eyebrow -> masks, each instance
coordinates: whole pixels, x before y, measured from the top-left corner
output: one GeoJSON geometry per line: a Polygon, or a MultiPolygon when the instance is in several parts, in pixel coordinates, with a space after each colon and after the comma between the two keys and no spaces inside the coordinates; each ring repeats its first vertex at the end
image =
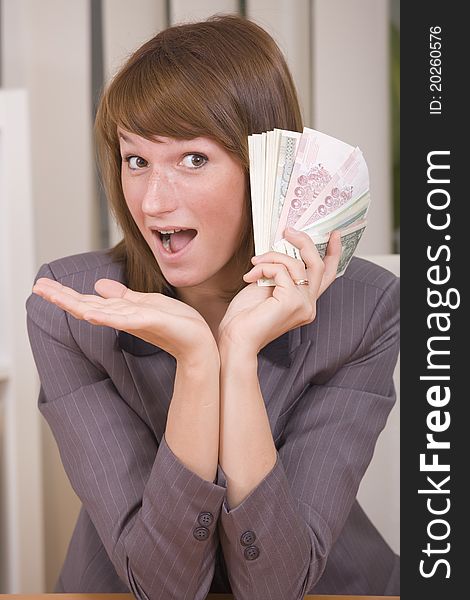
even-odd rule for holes
{"type": "MultiPolygon", "coordinates": [[[[118,132],[118,137],[122,139],[125,142],[132,145],[136,143],[135,142],[127,136],[124,134],[120,132],[118,132]]],[[[190,143],[194,141],[194,139],[198,140],[199,142],[199,138],[198,138],[191,139],[185,140],[178,140],[181,142],[186,143],[190,143]]],[[[153,140],[158,143],[163,143],[158,139],[153,140]]]]}
{"type": "MultiPolygon", "coordinates": [[[[132,145],[136,143],[138,144],[139,143],[137,140],[137,142],[133,140],[124,134],[120,132],[118,132],[118,137],[122,139],[125,142],[132,145]]],[[[160,140],[158,139],[154,139],[155,142],[160,142],[160,140]]]]}

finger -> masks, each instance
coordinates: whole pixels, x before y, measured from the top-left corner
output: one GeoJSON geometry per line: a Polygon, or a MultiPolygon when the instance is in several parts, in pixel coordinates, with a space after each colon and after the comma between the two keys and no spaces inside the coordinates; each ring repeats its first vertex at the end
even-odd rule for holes
{"type": "Polygon", "coordinates": [[[140,328],[143,324],[143,315],[136,305],[120,299],[104,299],[94,296],[101,302],[83,302],[64,294],[58,293],[51,301],[56,305],[71,314],[74,318],[87,321],[95,325],[103,325],[127,331],[140,328]]]}
{"type": "Polygon", "coordinates": [[[45,298],[45,299],[71,314],[73,316],[78,319],[83,319],[86,311],[93,309],[99,310],[100,306],[98,302],[93,302],[89,300],[83,301],[61,291],[58,291],[45,298]]]}
{"type": "Polygon", "coordinates": [[[130,289],[123,284],[115,280],[103,278],[99,280],[95,283],[95,289],[103,298],[110,299],[120,299],[127,300],[131,302],[137,302],[143,298],[148,298],[149,294],[141,292],[134,291],[130,289]]]}
{"type": "Polygon", "coordinates": [[[242,278],[248,283],[255,282],[262,278],[274,279],[275,285],[283,289],[290,290],[294,284],[293,280],[286,266],[280,263],[261,263],[256,265],[247,273],[242,278]]]}
{"type": "MultiPolygon", "coordinates": [[[[109,298],[104,298],[99,295],[93,294],[82,294],[71,288],[63,285],[54,280],[40,277],[34,286],[32,291],[47,300],[54,303],[61,302],[65,302],[68,298],[95,306],[110,306],[108,300],[112,300],[120,301],[123,294],[118,292],[109,294],[109,298]]],[[[110,289],[115,283],[117,288],[122,288],[124,292],[131,291],[118,282],[113,280],[100,280],[111,284],[110,289]]],[[[123,306],[127,306],[127,301],[124,301],[123,306]]]]}
{"type": "Polygon", "coordinates": [[[331,284],[335,280],[339,262],[341,257],[342,248],[341,241],[341,235],[339,229],[331,233],[330,238],[328,242],[327,251],[323,261],[325,265],[325,269],[319,290],[319,297],[331,284]]]}
{"type": "Polygon", "coordinates": [[[325,268],[325,264],[321,258],[313,241],[307,233],[289,228],[284,231],[284,238],[298,248],[302,259],[306,266],[307,278],[309,281],[310,293],[316,297],[321,283],[325,268]]]}
{"type": "Polygon", "coordinates": [[[301,279],[306,277],[306,272],[305,265],[302,260],[294,258],[282,253],[273,251],[253,257],[251,261],[255,266],[261,263],[268,263],[283,264],[287,269],[292,279],[301,279]]]}
{"type": "Polygon", "coordinates": [[[37,294],[47,299],[59,293],[68,295],[77,299],[81,299],[83,300],[88,299],[96,301],[99,297],[95,295],[85,295],[78,292],[69,287],[63,285],[57,281],[46,278],[39,278],[33,287],[32,291],[37,294]]]}
{"type": "Polygon", "coordinates": [[[124,298],[129,290],[126,286],[119,282],[111,279],[104,278],[98,280],[95,284],[94,288],[102,297],[107,298],[124,298]]]}
{"type": "MultiPolygon", "coordinates": [[[[77,319],[86,321],[94,325],[108,326],[131,333],[136,331],[145,326],[145,317],[138,305],[127,299],[123,299],[121,295],[129,296],[129,292],[135,296],[145,295],[137,292],[133,292],[120,283],[113,280],[99,280],[105,284],[98,290],[118,297],[103,298],[96,295],[84,295],[53,280],[41,277],[36,283],[32,291],[64,310],[77,319]]],[[[152,313],[152,319],[155,320],[156,315],[152,313]]]]}
{"type": "Polygon", "coordinates": [[[92,309],[99,310],[107,301],[99,296],[95,295],[87,295],[81,294],[70,288],[59,283],[59,282],[45,278],[38,279],[32,291],[46,300],[65,310],[78,319],[83,319],[85,311],[92,309]]]}

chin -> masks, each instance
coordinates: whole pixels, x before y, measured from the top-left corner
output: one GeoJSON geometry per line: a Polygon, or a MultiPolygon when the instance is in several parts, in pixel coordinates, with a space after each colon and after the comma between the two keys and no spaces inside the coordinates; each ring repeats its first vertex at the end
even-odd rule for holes
{"type": "Polygon", "coordinates": [[[169,284],[175,288],[184,288],[197,286],[207,281],[207,278],[205,277],[198,276],[194,274],[169,274],[163,273],[166,280],[169,284]]]}

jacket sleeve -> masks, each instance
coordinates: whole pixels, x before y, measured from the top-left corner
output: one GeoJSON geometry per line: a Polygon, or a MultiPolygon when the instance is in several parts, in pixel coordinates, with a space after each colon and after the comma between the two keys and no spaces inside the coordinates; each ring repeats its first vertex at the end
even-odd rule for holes
{"type": "MultiPolygon", "coordinates": [[[[26,302],[29,338],[41,382],[39,408],[49,425],[57,442],[64,467],[74,489],[91,519],[118,574],[137,598],[187,600],[204,599],[209,591],[214,571],[217,540],[216,526],[226,489],[203,479],[183,465],[167,446],[164,436],[159,446],[150,429],[119,394],[106,372],[90,361],[75,342],[68,324],[68,314],[33,293],[26,302]]],[[[55,279],[48,265],[44,265],[36,276],[55,279]]]]}
{"type": "Polygon", "coordinates": [[[398,354],[399,279],[394,278],[376,304],[360,343],[326,383],[319,385],[310,382],[292,410],[281,436],[276,440],[277,460],[274,467],[244,501],[232,510],[224,502],[219,523],[221,543],[232,589],[237,600],[264,600],[303,599],[321,577],[332,545],[339,535],[356,497],[360,482],[372,457],[377,438],[384,426],[396,398],[392,377],[398,354]]]}

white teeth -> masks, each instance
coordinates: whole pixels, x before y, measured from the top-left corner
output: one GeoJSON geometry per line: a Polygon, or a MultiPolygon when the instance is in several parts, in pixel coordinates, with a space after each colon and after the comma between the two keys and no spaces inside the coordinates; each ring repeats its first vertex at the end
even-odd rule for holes
{"type": "Polygon", "coordinates": [[[156,230],[160,233],[164,235],[167,235],[172,234],[183,230],[181,229],[175,229],[173,230],[156,230]]]}

